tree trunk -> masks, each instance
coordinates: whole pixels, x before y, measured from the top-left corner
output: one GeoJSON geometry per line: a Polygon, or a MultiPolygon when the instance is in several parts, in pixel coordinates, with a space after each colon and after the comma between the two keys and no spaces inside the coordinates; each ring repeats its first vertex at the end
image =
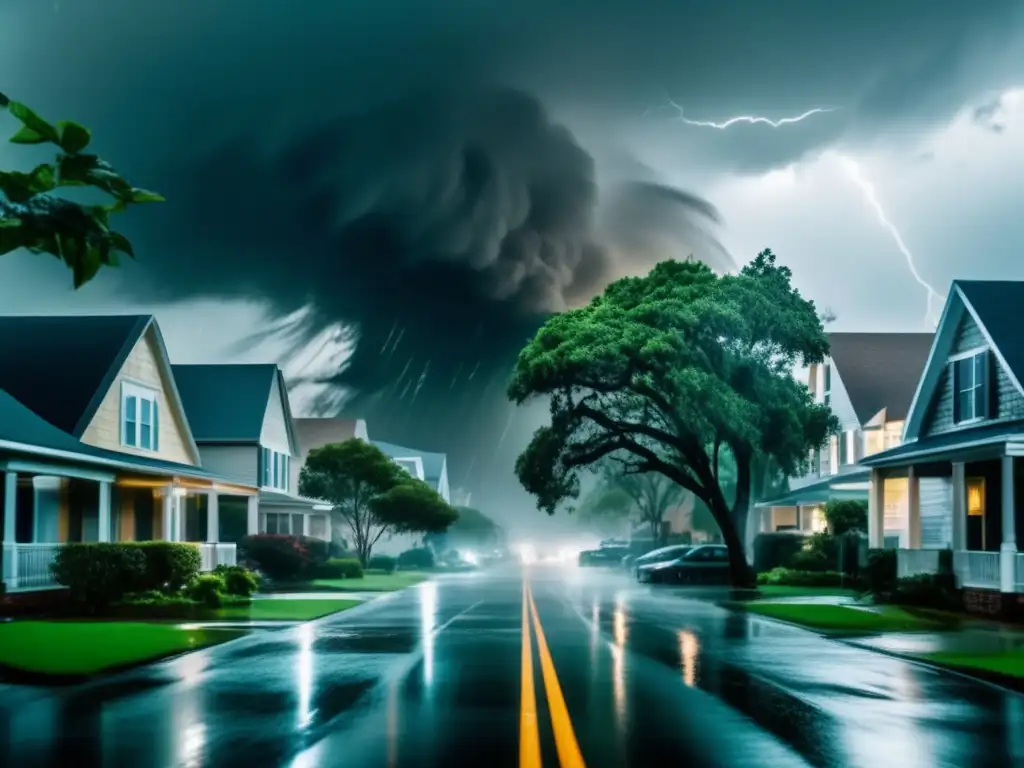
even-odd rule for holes
{"type": "MultiPolygon", "coordinates": [[[[756,582],[753,572],[747,561],[743,537],[737,527],[737,523],[734,516],[734,510],[730,510],[724,503],[724,499],[719,495],[714,504],[709,505],[713,515],[718,523],[723,537],[723,542],[728,547],[731,583],[735,588],[745,588],[754,586],[756,582]]],[[[742,515],[745,522],[746,513],[742,515]]]]}

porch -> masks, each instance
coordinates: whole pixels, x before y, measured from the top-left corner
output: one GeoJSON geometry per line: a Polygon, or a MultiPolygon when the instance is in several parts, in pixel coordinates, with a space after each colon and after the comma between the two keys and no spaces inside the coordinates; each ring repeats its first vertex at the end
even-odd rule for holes
{"type": "Polygon", "coordinates": [[[1024,554],[1018,553],[1017,540],[1024,532],[1022,467],[1017,452],[1022,448],[1010,441],[951,451],[945,455],[917,456],[915,463],[872,469],[869,502],[869,540],[872,547],[897,549],[897,577],[938,572],[940,551],[949,548],[953,553],[953,569],[958,587],[1024,594],[1024,554]]]}
{"type": "Polygon", "coordinates": [[[199,549],[204,572],[221,565],[235,565],[237,558],[237,542],[258,528],[256,496],[245,489],[206,484],[193,486],[177,478],[148,478],[120,476],[62,467],[46,467],[8,462],[3,478],[0,512],[2,536],[2,578],[8,593],[57,588],[50,569],[60,547],[69,542],[170,541],[194,543],[199,549]]]}

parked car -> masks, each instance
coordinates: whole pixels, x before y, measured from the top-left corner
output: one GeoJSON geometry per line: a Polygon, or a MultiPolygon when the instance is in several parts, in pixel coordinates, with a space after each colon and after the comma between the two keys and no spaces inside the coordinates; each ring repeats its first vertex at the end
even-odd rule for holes
{"type": "Polygon", "coordinates": [[[643,583],[728,583],[730,576],[728,550],[725,545],[702,545],[693,548],[685,554],[675,559],[641,566],[637,573],[637,580],[643,583]]]}
{"type": "Polygon", "coordinates": [[[624,546],[607,546],[592,550],[586,550],[580,553],[578,557],[578,564],[582,567],[611,567],[618,566],[624,557],[629,554],[629,548],[624,546]]]}
{"type": "Polygon", "coordinates": [[[629,567],[634,577],[638,577],[639,569],[645,566],[672,561],[678,559],[694,548],[690,545],[672,545],[656,549],[633,559],[631,563],[626,563],[627,558],[623,560],[623,564],[629,567]]]}

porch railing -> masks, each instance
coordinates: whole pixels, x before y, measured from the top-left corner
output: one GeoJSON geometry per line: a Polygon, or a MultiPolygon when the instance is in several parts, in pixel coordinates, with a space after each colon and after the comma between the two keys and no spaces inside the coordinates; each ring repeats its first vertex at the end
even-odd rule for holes
{"type": "Polygon", "coordinates": [[[233,566],[237,564],[237,548],[235,543],[202,543],[197,545],[201,556],[201,570],[205,572],[214,570],[218,565],[233,566]]]}
{"type": "Polygon", "coordinates": [[[999,589],[1000,583],[1000,552],[993,552],[956,551],[954,555],[954,569],[959,585],[965,587],[999,589]]]}
{"type": "Polygon", "coordinates": [[[937,573],[939,569],[939,560],[940,550],[910,549],[898,549],[897,554],[897,577],[902,578],[922,574],[930,574],[937,573]]]}
{"type": "Polygon", "coordinates": [[[50,568],[55,559],[61,544],[53,543],[17,543],[4,545],[4,578],[7,589],[12,592],[17,591],[58,587],[50,568]]]}

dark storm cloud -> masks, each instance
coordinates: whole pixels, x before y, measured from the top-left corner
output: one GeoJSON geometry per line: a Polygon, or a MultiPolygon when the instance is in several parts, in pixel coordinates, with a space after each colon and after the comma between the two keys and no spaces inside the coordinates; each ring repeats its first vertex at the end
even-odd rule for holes
{"type": "Polygon", "coordinates": [[[452,451],[463,466],[493,444],[507,411],[498,407],[511,358],[547,312],[586,299],[613,275],[642,270],[658,255],[726,259],[714,238],[715,210],[697,196],[668,187],[658,173],[597,178],[589,139],[604,147],[673,149],[680,163],[753,171],[781,165],[835,141],[866,140],[894,122],[944,118],[960,107],[982,82],[991,89],[1015,73],[1005,58],[1020,6],[1011,0],[974,4],[935,0],[845,3],[787,0],[772,3],[593,0],[589,3],[477,0],[286,3],[233,0],[62,0],[57,4],[9,0],[0,11],[0,64],[5,90],[54,117],[75,117],[95,129],[99,149],[130,177],[167,194],[169,203],[127,217],[141,263],[124,285],[135,297],[256,296],[284,315],[308,304],[312,308],[293,338],[308,339],[332,323],[344,323],[358,344],[339,380],[361,393],[356,403],[379,436],[452,451]],[[780,118],[824,105],[836,111],[785,132],[759,126],[727,131],[693,128],[649,112],[661,105],[668,93],[689,119],[721,121],[740,112],[780,118]],[[38,40],[60,55],[39,55],[38,40]]]}

